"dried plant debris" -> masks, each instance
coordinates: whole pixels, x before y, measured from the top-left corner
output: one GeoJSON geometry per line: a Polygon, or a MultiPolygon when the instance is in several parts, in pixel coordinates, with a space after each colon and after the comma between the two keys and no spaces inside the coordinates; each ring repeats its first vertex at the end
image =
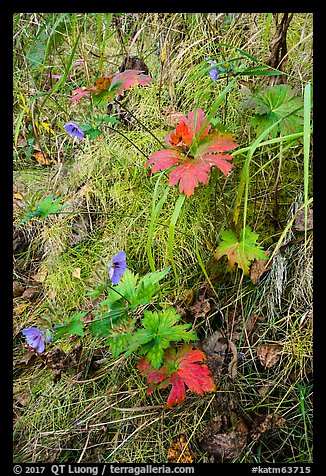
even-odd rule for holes
{"type": "Polygon", "coordinates": [[[167,458],[168,462],[173,463],[193,463],[195,458],[192,452],[189,447],[189,442],[184,434],[180,434],[172,440],[169,448],[167,458]]]}
{"type": "Polygon", "coordinates": [[[258,394],[259,394],[261,398],[263,398],[275,388],[276,384],[275,380],[270,382],[267,382],[262,385],[258,388],[258,394]]]}
{"type": "Polygon", "coordinates": [[[13,281],[13,298],[21,296],[24,292],[25,291],[25,287],[24,287],[17,281],[13,281]]]}
{"type": "Polygon", "coordinates": [[[229,339],[228,342],[232,353],[232,357],[231,360],[228,365],[228,373],[232,380],[236,380],[235,379],[237,375],[237,370],[238,354],[237,349],[234,343],[229,339]]]}
{"type": "Polygon", "coordinates": [[[211,372],[213,380],[217,383],[222,372],[223,363],[224,363],[226,352],[228,345],[228,341],[223,335],[220,331],[216,331],[216,332],[204,340],[201,345],[202,350],[204,351],[207,357],[207,365],[211,372]]]}
{"type": "Polygon", "coordinates": [[[214,462],[222,462],[235,459],[241,455],[248,442],[248,427],[242,419],[236,418],[238,422],[226,428],[225,423],[228,419],[223,415],[218,414],[208,423],[204,437],[201,443],[202,448],[207,451],[209,456],[213,457],[214,462]]]}
{"type": "MultiPolygon", "coordinates": [[[[257,285],[266,274],[266,273],[272,269],[272,265],[268,264],[268,260],[262,259],[258,259],[260,260],[255,260],[252,265],[250,271],[250,277],[253,284],[257,285]]],[[[266,255],[271,254],[267,250],[266,255]]]]}
{"type": "Polygon", "coordinates": [[[230,331],[229,333],[229,337],[232,341],[236,343],[245,336],[249,338],[255,329],[258,322],[261,322],[265,320],[264,317],[260,316],[253,311],[248,317],[244,316],[242,312],[239,312],[234,309],[229,312],[227,319],[227,326],[230,331]]]}
{"type": "Polygon", "coordinates": [[[264,367],[269,368],[273,367],[279,360],[283,349],[282,345],[275,343],[273,344],[262,344],[258,347],[257,352],[258,357],[260,362],[264,367]]]}
{"type": "Polygon", "coordinates": [[[82,348],[82,343],[77,343],[70,353],[66,354],[61,348],[56,347],[46,354],[46,362],[48,367],[52,369],[54,376],[53,382],[55,383],[60,380],[62,371],[79,365],[78,361],[82,348]]]}
{"type": "MultiPolygon", "coordinates": [[[[300,231],[300,232],[305,230],[305,216],[304,209],[298,211],[293,227],[294,231],[300,231]]],[[[307,222],[307,230],[312,230],[313,228],[313,209],[308,209],[307,222]]]]}
{"type": "Polygon", "coordinates": [[[254,427],[250,434],[252,441],[258,441],[263,434],[268,431],[273,431],[286,425],[286,419],[277,414],[273,413],[262,417],[258,417],[254,427]]]}
{"type": "Polygon", "coordinates": [[[208,313],[209,313],[211,309],[211,305],[210,304],[209,299],[205,298],[202,295],[190,308],[191,311],[195,314],[195,318],[201,317],[205,318],[208,313]]]}

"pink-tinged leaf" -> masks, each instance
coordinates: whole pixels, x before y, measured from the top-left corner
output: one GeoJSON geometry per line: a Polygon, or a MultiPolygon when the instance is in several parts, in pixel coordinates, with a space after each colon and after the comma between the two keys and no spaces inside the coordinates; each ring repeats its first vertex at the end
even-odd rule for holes
{"type": "MultiPolygon", "coordinates": [[[[195,127],[194,126],[195,115],[195,111],[191,111],[188,115],[188,118],[180,118],[185,120],[185,124],[188,126],[192,133],[194,135],[198,134],[207,119],[204,112],[200,107],[197,112],[196,125],[196,131],[194,131],[195,127]]],[[[212,127],[208,124],[201,135],[199,139],[200,140],[202,140],[207,135],[211,128],[212,127]]]]}
{"type": "Polygon", "coordinates": [[[118,89],[116,93],[121,94],[125,90],[127,90],[134,86],[139,85],[144,86],[148,86],[154,80],[150,76],[142,74],[141,75],[142,71],[138,70],[126,70],[116,74],[112,80],[112,87],[115,83],[119,82],[123,83],[118,89]]]}
{"type": "Polygon", "coordinates": [[[229,162],[228,161],[228,160],[232,160],[233,157],[231,155],[227,155],[223,154],[225,155],[206,155],[200,158],[211,165],[209,166],[215,166],[219,168],[226,177],[230,172],[234,165],[229,162]]]}
{"type": "Polygon", "coordinates": [[[208,154],[225,152],[233,149],[239,146],[234,142],[232,134],[212,133],[199,143],[196,153],[196,156],[202,156],[208,154]]]}
{"type": "Polygon", "coordinates": [[[147,161],[145,165],[147,167],[152,164],[155,164],[152,168],[152,173],[154,173],[161,170],[162,171],[167,169],[179,163],[180,159],[180,155],[176,150],[168,149],[164,149],[159,151],[158,151],[151,155],[147,161]]]}
{"type": "Polygon", "coordinates": [[[84,96],[90,93],[90,90],[89,90],[85,88],[79,88],[73,91],[72,92],[73,97],[70,99],[71,103],[73,103],[79,100],[84,96]]]}
{"type": "Polygon", "coordinates": [[[191,196],[194,192],[194,189],[201,183],[206,184],[207,186],[209,180],[210,164],[200,160],[189,159],[189,160],[178,166],[172,170],[169,174],[169,186],[176,185],[179,181],[179,190],[182,194],[183,191],[187,197],[191,196]]]}
{"type": "MultiPolygon", "coordinates": [[[[145,357],[139,361],[139,362],[137,366],[138,369],[145,378],[146,376],[149,386],[147,390],[147,395],[149,395],[156,389],[157,385],[167,379],[167,376],[152,367],[151,363],[147,361],[145,357]]],[[[169,382],[167,381],[165,385],[164,383],[160,385],[161,388],[167,386],[169,382]]]]}

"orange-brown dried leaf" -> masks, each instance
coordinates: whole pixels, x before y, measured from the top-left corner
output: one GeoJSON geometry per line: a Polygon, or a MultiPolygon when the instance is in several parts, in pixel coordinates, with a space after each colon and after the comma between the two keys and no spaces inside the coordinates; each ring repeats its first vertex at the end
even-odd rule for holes
{"type": "Polygon", "coordinates": [[[108,90],[110,86],[112,81],[112,77],[102,77],[95,80],[96,86],[95,92],[105,91],[108,90]]]}
{"type": "MultiPolygon", "coordinates": [[[[259,260],[255,260],[251,266],[250,271],[250,277],[253,284],[258,284],[263,276],[270,270],[272,269],[272,265],[270,263],[268,266],[268,260],[262,259],[257,259],[259,260]]],[[[270,253],[270,251],[266,251],[265,254],[268,256],[270,253]]]]}
{"type": "Polygon", "coordinates": [[[206,433],[202,442],[201,441],[201,446],[207,451],[209,456],[214,456],[215,461],[222,462],[233,459],[239,456],[247,445],[248,439],[248,430],[247,426],[243,420],[240,420],[238,424],[222,433],[219,427],[221,425],[216,425],[214,419],[208,423],[206,433]]]}
{"type": "Polygon", "coordinates": [[[31,155],[33,155],[33,156],[39,164],[43,166],[47,166],[51,164],[53,161],[46,152],[45,152],[38,151],[31,155]]]}
{"type": "Polygon", "coordinates": [[[258,441],[263,434],[268,431],[273,431],[278,428],[282,428],[286,423],[285,418],[277,414],[273,413],[273,414],[264,415],[256,424],[254,428],[251,433],[251,437],[254,442],[258,441]]]}
{"type": "Polygon", "coordinates": [[[192,452],[189,447],[185,434],[181,434],[171,441],[167,456],[168,462],[175,463],[194,463],[194,456],[192,452]]]}
{"type": "Polygon", "coordinates": [[[282,348],[283,347],[279,344],[262,344],[258,347],[257,352],[257,354],[261,364],[266,368],[270,368],[276,364],[279,360],[281,356],[282,348]]]}

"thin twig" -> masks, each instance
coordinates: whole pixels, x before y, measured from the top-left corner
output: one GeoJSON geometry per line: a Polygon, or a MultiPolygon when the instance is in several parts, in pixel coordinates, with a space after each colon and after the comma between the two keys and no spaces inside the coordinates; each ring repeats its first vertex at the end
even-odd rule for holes
{"type": "Polygon", "coordinates": [[[114,99],[115,104],[116,103],[123,109],[140,124],[155,140],[159,143],[161,147],[164,147],[164,145],[142,122],[128,109],[123,105],[116,99],[114,99]]]}

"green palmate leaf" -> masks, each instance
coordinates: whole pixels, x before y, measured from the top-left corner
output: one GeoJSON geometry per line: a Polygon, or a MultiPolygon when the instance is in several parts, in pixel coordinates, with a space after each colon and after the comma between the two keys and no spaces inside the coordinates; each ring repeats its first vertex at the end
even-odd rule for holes
{"type": "Polygon", "coordinates": [[[113,358],[116,359],[128,346],[129,342],[131,338],[131,334],[127,334],[123,333],[125,334],[116,334],[112,335],[107,339],[107,343],[109,346],[112,353],[113,358]]]}
{"type": "Polygon", "coordinates": [[[243,237],[243,231],[240,233],[240,241],[233,230],[229,230],[221,232],[222,241],[214,252],[215,259],[219,260],[223,255],[227,255],[231,267],[233,267],[236,262],[242,270],[246,276],[249,272],[249,266],[254,259],[268,259],[268,257],[260,246],[256,244],[259,235],[250,230],[249,226],[246,226],[245,230],[245,234],[243,237]]]}
{"type": "Polygon", "coordinates": [[[162,311],[156,312],[144,311],[144,317],[141,322],[145,329],[138,329],[129,341],[126,355],[129,355],[141,347],[140,353],[147,356],[147,360],[150,361],[155,369],[159,369],[164,357],[164,349],[169,347],[171,341],[183,341],[187,342],[197,339],[196,332],[187,330],[190,328],[190,324],[182,324],[176,325],[180,317],[172,307],[162,311]]]}
{"type": "Polygon", "coordinates": [[[61,338],[64,334],[84,336],[84,329],[83,331],[84,323],[79,320],[84,317],[87,313],[88,311],[84,312],[78,312],[68,318],[66,324],[58,326],[55,327],[55,333],[54,340],[61,338]]]}
{"type": "Polygon", "coordinates": [[[96,128],[92,128],[88,130],[87,129],[86,133],[89,137],[90,141],[91,140],[98,136],[99,135],[103,134],[103,133],[100,129],[96,128]]]}
{"type": "Polygon", "coordinates": [[[97,334],[102,337],[108,336],[114,326],[121,324],[121,319],[125,317],[129,311],[132,311],[140,305],[146,305],[153,300],[159,289],[159,281],[163,279],[170,270],[169,267],[161,271],[156,271],[152,273],[148,273],[139,280],[139,275],[132,272],[131,270],[127,269],[118,285],[111,287],[105,285],[97,286],[95,290],[87,294],[94,299],[104,292],[107,292],[107,297],[100,302],[99,318],[92,322],[89,329],[92,333],[97,334]]]}
{"type": "Polygon", "coordinates": [[[303,99],[295,95],[290,85],[282,85],[270,86],[256,95],[249,94],[244,104],[250,108],[257,108],[257,113],[252,120],[252,124],[256,127],[258,136],[275,123],[281,119],[283,119],[271,129],[269,133],[270,137],[274,138],[279,134],[284,135],[303,131],[303,99]]]}
{"type": "Polygon", "coordinates": [[[148,273],[138,281],[139,275],[132,272],[131,270],[127,269],[118,285],[113,288],[109,288],[107,292],[107,298],[101,302],[101,305],[107,309],[119,309],[126,308],[126,304],[130,303],[128,308],[133,309],[137,306],[147,304],[152,301],[159,288],[159,281],[163,279],[169,271],[169,267],[161,271],[156,271],[152,273],[148,273]]]}
{"type": "Polygon", "coordinates": [[[59,204],[61,198],[54,200],[54,195],[49,195],[49,196],[41,200],[38,204],[35,210],[27,212],[25,216],[19,223],[19,225],[33,218],[37,217],[41,219],[46,218],[49,214],[53,214],[61,211],[65,207],[59,204]]]}

